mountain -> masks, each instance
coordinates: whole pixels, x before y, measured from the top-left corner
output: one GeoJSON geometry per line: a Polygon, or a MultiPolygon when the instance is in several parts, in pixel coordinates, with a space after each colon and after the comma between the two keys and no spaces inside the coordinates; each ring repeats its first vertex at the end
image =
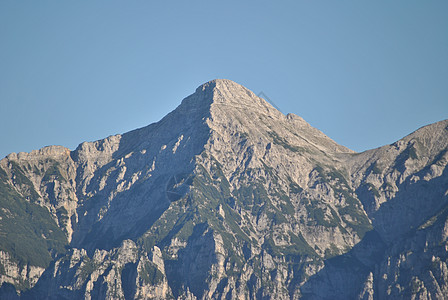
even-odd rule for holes
{"type": "Polygon", "coordinates": [[[358,154],[338,144],[295,114],[284,115],[243,86],[229,80],[213,80],[201,86],[176,109],[158,122],[133,131],[94,142],[81,143],[75,151],[59,146],[52,146],[27,153],[10,154],[0,162],[0,299],[371,299],[448,299],[448,170],[448,120],[426,126],[393,144],[358,154]]]}

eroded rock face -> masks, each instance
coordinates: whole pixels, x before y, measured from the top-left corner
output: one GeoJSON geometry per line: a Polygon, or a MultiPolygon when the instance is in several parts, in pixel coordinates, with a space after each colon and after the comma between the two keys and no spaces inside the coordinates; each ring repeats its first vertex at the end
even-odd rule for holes
{"type": "Polygon", "coordinates": [[[2,273],[0,276],[0,280],[2,283],[6,282],[14,285],[24,289],[34,286],[44,271],[44,268],[27,264],[28,265],[21,265],[13,260],[8,252],[0,251],[0,263],[2,267],[2,273]]]}
{"type": "MultiPolygon", "coordinates": [[[[5,237],[0,244],[1,282],[13,284],[22,298],[85,299],[380,299],[386,298],[443,299],[447,294],[448,178],[446,168],[448,161],[448,120],[422,128],[394,144],[358,154],[336,143],[296,115],[284,115],[247,89],[229,80],[214,80],[201,86],[176,109],[159,122],[128,133],[80,145],[74,152],[57,145],[28,153],[12,154],[0,161],[0,236],[5,237]]],[[[0,290],[0,296],[18,297],[6,283],[0,290]]]]}

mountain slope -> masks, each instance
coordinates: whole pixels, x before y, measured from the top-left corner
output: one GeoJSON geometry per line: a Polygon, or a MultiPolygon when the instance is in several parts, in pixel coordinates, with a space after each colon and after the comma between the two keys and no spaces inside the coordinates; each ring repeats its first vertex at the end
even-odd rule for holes
{"type": "Polygon", "coordinates": [[[201,86],[174,111],[158,122],[128,133],[81,145],[75,151],[53,146],[29,153],[12,154],[0,161],[2,217],[0,231],[5,237],[0,245],[1,283],[0,295],[15,297],[12,283],[24,298],[76,299],[189,298],[245,298],[306,299],[390,297],[427,296],[443,299],[447,287],[446,256],[441,245],[446,245],[446,216],[448,181],[446,172],[448,141],[447,120],[423,128],[394,144],[358,154],[336,143],[293,113],[285,116],[247,89],[229,80],[214,80],[201,86]],[[35,230],[16,228],[26,242],[41,245],[24,254],[6,223],[22,224],[35,230]],[[422,254],[423,261],[416,262],[410,252],[422,254]],[[40,217],[25,222],[27,212],[40,217]],[[409,255],[408,270],[401,271],[409,255]]]}
{"type": "Polygon", "coordinates": [[[357,154],[344,155],[345,164],[351,176],[351,184],[372,222],[373,230],[359,243],[347,253],[332,260],[327,261],[324,269],[305,285],[305,289],[311,293],[313,298],[325,298],[332,294],[341,299],[361,296],[365,299],[431,299],[445,299],[448,292],[447,252],[448,248],[447,236],[448,220],[446,212],[448,201],[447,149],[448,145],[448,119],[424,127],[393,144],[357,154]],[[343,282],[347,282],[364,287],[359,294],[343,282]],[[341,277],[347,279],[341,283],[341,277]]]}

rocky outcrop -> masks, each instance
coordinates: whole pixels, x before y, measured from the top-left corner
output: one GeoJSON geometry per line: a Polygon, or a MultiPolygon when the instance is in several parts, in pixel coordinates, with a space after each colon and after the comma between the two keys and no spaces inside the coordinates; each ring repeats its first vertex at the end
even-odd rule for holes
{"type": "Polygon", "coordinates": [[[448,161],[448,120],[422,128],[394,144],[358,154],[336,143],[295,114],[284,115],[247,89],[229,80],[214,80],[199,87],[194,94],[184,99],[179,107],[160,121],[143,128],[95,142],[84,142],[74,152],[62,147],[49,147],[29,153],[12,154],[0,161],[0,218],[0,234],[6,237],[0,244],[2,258],[1,281],[5,283],[0,293],[4,297],[18,297],[8,284],[13,284],[21,298],[84,299],[376,299],[390,298],[441,299],[447,294],[446,235],[448,178],[446,168],[448,161]]]}
{"type": "Polygon", "coordinates": [[[13,260],[9,254],[3,251],[0,251],[0,265],[1,267],[0,282],[5,283],[3,282],[9,283],[21,289],[26,289],[34,286],[44,271],[45,269],[42,267],[35,266],[28,264],[23,266],[13,260]]]}
{"type": "Polygon", "coordinates": [[[41,280],[32,291],[25,293],[24,297],[48,298],[53,299],[61,298],[110,299],[136,298],[141,299],[168,299],[172,294],[166,278],[164,264],[160,250],[156,247],[149,253],[140,253],[135,243],[129,240],[124,240],[120,247],[109,251],[97,250],[90,258],[84,249],[72,248],[68,254],[51,265],[42,276],[41,280]]]}

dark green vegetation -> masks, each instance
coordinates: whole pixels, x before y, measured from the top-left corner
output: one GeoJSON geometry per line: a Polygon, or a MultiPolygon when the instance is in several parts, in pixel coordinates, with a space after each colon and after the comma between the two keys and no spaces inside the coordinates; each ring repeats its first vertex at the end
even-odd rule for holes
{"type": "Polygon", "coordinates": [[[364,212],[361,205],[358,200],[352,200],[355,198],[347,198],[347,205],[343,207],[339,208],[339,213],[342,217],[347,226],[352,228],[357,234],[361,238],[363,238],[365,234],[373,228],[368,218],[364,212]]]}
{"type": "Polygon", "coordinates": [[[272,237],[266,238],[263,247],[269,253],[274,256],[281,257],[285,257],[288,259],[292,259],[295,257],[299,257],[303,255],[313,257],[317,256],[314,250],[306,241],[301,234],[297,235],[291,232],[290,231],[286,237],[289,241],[289,246],[280,246],[276,245],[272,237]]]}
{"type": "Polygon", "coordinates": [[[145,284],[157,285],[158,284],[162,282],[164,275],[158,270],[157,266],[150,262],[146,262],[148,263],[145,263],[139,274],[145,284]]]}
{"type": "MultiPolygon", "coordinates": [[[[16,163],[14,161],[10,161],[11,165],[12,179],[13,183],[17,186],[20,187],[20,191],[22,195],[32,202],[34,202],[38,200],[39,196],[37,192],[36,192],[32,183],[24,173],[23,169],[16,163]]],[[[3,183],[6,183],[6,173],[4,173],[4,179],[3,183]]]]}
{"type": "Polygon", "coordinates": [[[272,131],[268,132],[269,136],[273,139],[273,143],[277,145],[281,146],[286,149],[296,153],[299,153],[304,151],[305,150],[299,147],[295,146],[294,146],[287,142],[288,141],[284,138],[279,136],[276,132],[275,132],[272,131]]]}
{"type": "Polygon", "coordinates": [[[319,206],[318,202],[314,200],[309,200],[305,202],[308,220],[307,225],[310,226],[319,225],[317,226],[332,227],[337,227],[341,222],[340,218],[336,213],[331,207],[319,206]],[[326,210],[330,210],[330,214],[326,214],[326,210]]]}
{"type": "Polygon", "coordinates": [[[46,171],[42,179],[43,183],[44,182],[52,180],[58,180],[65,183],[66,179],[61,173],[60,168],[60,164],[56,161],[49,159],[48,159],[46,163],[48,164],[49,162],[50,166],[46,171]]]}
{"type": "Polygon", "coordinates": [[[82,266],[81,264],[79,276],[84,280],[86,280],[97,268],[97,266],[93,260],[86,256],[86,257],[83,258],[82,266]]]}
{"type": "MultiPolygon", "coordinates": [[[[367,216],[364,211],[361,203],[357,198],[354,192],[350,187],[343,173],[333,168],[328,167],[325,169],[319,165],[314,168],[319,174],[321,183],[326,184],[330,186],[336,199],[339,199],[339,203],[337,207],[338,212],[345,224],[349,227],[361,238],[363,238],[365,234],[373,228],[367,216]]],[[[320,212],[318,208],[311,207],[316,221],[327,227],[339,225],[341,230],[346,231],[340,224],[340,219],[332,208],[330,214],[334,217],[329,220],[325,220],[323,217],[323,212],[320,212]]],[[[310,208],[307,205],[307,210],[310,208]]],[[[375,193],[376,190],[372,191],[375,193]]]]}
{"type": "MultiPolygon", "coordinates": [[[[52,254],[61,253],[65,251],[64,247],[67,243],[65,235],[52,218],[48,210],[27,200],[9,185],[6,172],[0,167],[0,249],[9,253],[13,259],[23,266],[27,264],[43,267],[47,267],[51,260],[52,254]]],[[[13,165],[13,168],[16,182],[20,181],[22,185],[28,185],[27,191],[35,191],[31,183],[23,174],[22,170],[17,165],[13,165]]]]}

